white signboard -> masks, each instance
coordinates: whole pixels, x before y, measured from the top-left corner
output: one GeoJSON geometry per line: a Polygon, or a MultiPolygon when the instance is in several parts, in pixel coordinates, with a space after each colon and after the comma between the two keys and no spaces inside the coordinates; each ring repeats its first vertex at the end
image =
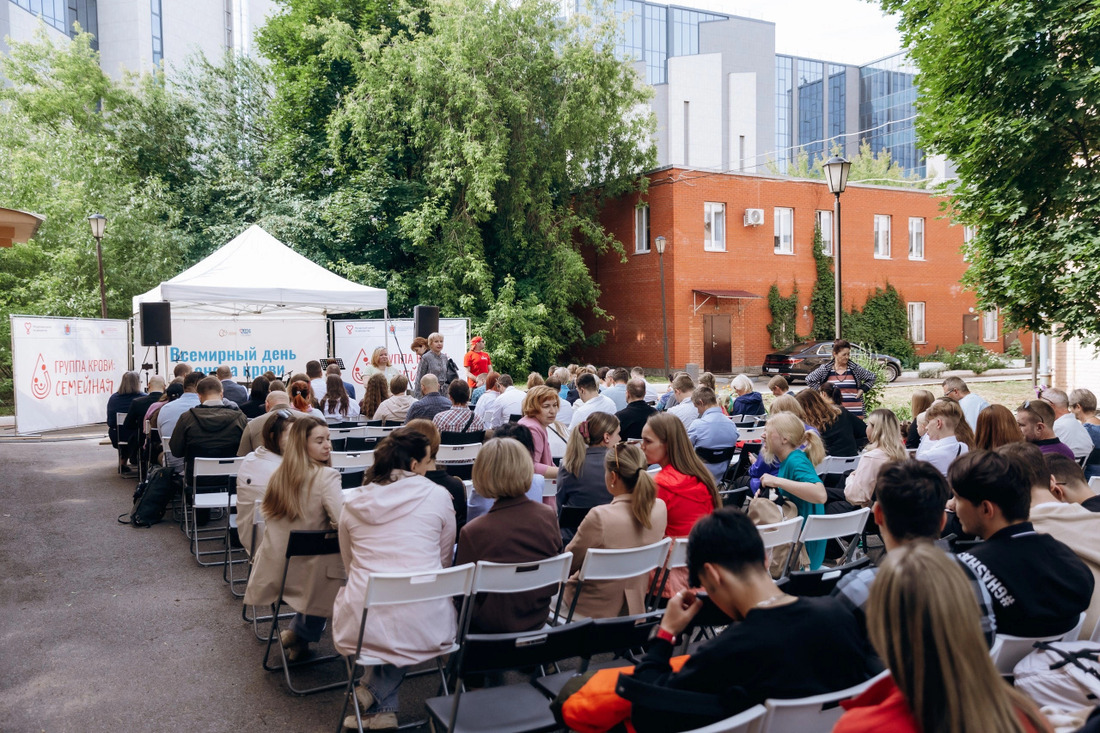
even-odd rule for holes
{"type": "MultiPolygon", "coordinates": [[[[345,367],[344,378],[358,385],[365,383],[364,373],[374,349],[379,346],[387,346],[391,364],[401,370],[404,364],[411,382],[415,377],[419,364],[419,356],[411,351],[409,347],[413,339],[413,321],[409,319],[389,320],[390,332],[386,331],[386,322],[382,320],[339,320],[333,322],[335,341],[335,355],[343,359],[345,367]]],[[[461,378],[466,378],[466,371],[462,364],[464,355],[468,349],[468,319],[440,319],[440,332],[444,337],[444,352],[454,360],[461,378]]]]}
{"type": "Polygon", "coordinates": [[[14,390],[16,413],[16,433],[23,434],[105,422],[108,398],[115,392],[123,374],[128,369],[129,329],[126,320],[70,319],[11,315],[14,390]]]}
{"type": "MultiPolygon", "coordinates": [[[[234,380],[243,381],[251,380],[269,370],[281,378],[291,373],[304,372],[306,361],[323,358],[327,355],[328,323],[326,317],[318,315],[304,318],[281,318],[237,316],[172,318],[172,345],[161,351],[161,359],[167,353],[167,364],[160,363],[160,373],[171,376],[174,365],[181,362],[191,365],[193,369],[211,374],[221,365],[230,366],[234,380]]],[[[140,346],[140,318],[135,317],[134,363],[152,362],[151,347],[140,346]]]]}

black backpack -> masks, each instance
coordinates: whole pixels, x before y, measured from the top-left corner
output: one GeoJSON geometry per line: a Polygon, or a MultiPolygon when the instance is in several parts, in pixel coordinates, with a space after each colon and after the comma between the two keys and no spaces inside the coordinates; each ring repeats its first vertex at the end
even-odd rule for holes
{"type": "Polygon", "coordinates": [[[124,521],[125,514],[119,516],[118,521],[124,524],[129,524],[135,527],[148,527],[162,520],[168,504],[173,497],[175,490],[172,479],[173,473],[171,469],[155,466],[150,469],[147,480],[138,486],[134,494],[134,503],[128,521],[124,521]]]}

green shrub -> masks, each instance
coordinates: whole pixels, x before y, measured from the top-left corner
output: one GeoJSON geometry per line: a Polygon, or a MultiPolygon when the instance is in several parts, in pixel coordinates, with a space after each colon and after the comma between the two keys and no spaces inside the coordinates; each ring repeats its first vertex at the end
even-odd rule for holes
{"type": "Polygon", "coordinates": [[[797,334],[798,288],[796,283],[790,296],[786,297],[781,296],[777,285],[773,284],[769,290],[768,297],[768,303],[773,321],[766,326],[771,339],[771,346],[775,349],[782,349],[794,344],[800,340],[797,334]]]}
{"type": "Polygon", "coordinates": [[[903,404],[891,409],[901,424],[912,420],[911,405],[907,404],[903,404]]]}
{"type": "Polygon", "coordinates": [[[918,373],[918,377],[922,379],[940,379],[946,369],[939,367],[928,367],[930,368],[921,369],[918,373]]]}
{"type": "Polygon", "coordinates": [[[1022,344],[1019,339],[1014,339],[1009,345],[1005,351],[1005,355],[1010,358],[1017,359],[1024,358],[1024,354],[1022,344]]]}
{"type": "Polygon", "coordinates": [[[1001,355],[989,351],[977,344],[967,343],[959,346],[953,354],[946,354],[943,360],[949,370],[969,370],[979,375],[990,369],[998,369],[1007,367],[1007,363],[1001,355]]]}
{"type": "Polygon", "coordinates": [[[875,385],[864,394],[864,401],[865,411],[869,413],[883,404],[886,387],[889,381],[885,366],[881,362],[869,358],[860,352],[861,348],[865,352],[872,352],[866,344],[856,344],[859,348],[852,350],[851,360],[875,375],[875,385]]]}
{"type": "Polygon", "coordinates": [[[887,284],[885,289],[879,288],[868,298],[862,310],[854,309],[843,314],[842,323],[844,337],[854,343],[860,343],[873,352],[887,354],[898,358],[906,369],[917,368],[918,362],[914,347],[910,340],[907,308],[903,298],[893,285],[887,284]]]}

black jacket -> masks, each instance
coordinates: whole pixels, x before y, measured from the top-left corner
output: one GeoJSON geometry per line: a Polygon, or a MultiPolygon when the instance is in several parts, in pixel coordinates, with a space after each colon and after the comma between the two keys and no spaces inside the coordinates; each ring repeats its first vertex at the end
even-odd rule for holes
{"type": "Polygon", "coordinates": [[[657,412],[654,408],[643,400],[628,403],[627,407],[615,414],[620,423],[620,435],[623,440],[634,439],[640,439],[642,429],[649,418],[657,412]]]}
{"type": "Polygon", "coordinates": [[[173,456],[185,456],[187,467],[187,480],[190,484],[191,469],[194,457],[231,457],[236,456],[243,432],[247,426],[247,417],[238,409],[221,406],[201,404],[188,410],[181,415],[171,435],[170,449],[173,456]]]}

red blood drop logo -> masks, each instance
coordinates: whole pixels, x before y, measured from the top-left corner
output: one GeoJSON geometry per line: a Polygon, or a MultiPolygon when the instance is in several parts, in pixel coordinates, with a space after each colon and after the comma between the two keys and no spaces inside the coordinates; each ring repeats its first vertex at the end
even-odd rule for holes
{"type": "Polygon", "coordinates": [[[31,391],[33,396],[40,400],[44,399],[49,395],[51,387],[51,381],[42,354],[39,354],[32,374],[32,380],[31,391]]]}
{"type": "Polygon", "coordinates": [[[365,350],[361,348],[357,356],[352,372],[353,382],[360,384],[364,384],[364,380],[363,376],[365,372],[366,367],[369,362],[365,350]]]}
{"type": "Polygon", "coordinates": [[[354,329],[354,325],[353,324],[349,324],[345,326],[349,335],[352,334],[352,333],[354,329]]]}

